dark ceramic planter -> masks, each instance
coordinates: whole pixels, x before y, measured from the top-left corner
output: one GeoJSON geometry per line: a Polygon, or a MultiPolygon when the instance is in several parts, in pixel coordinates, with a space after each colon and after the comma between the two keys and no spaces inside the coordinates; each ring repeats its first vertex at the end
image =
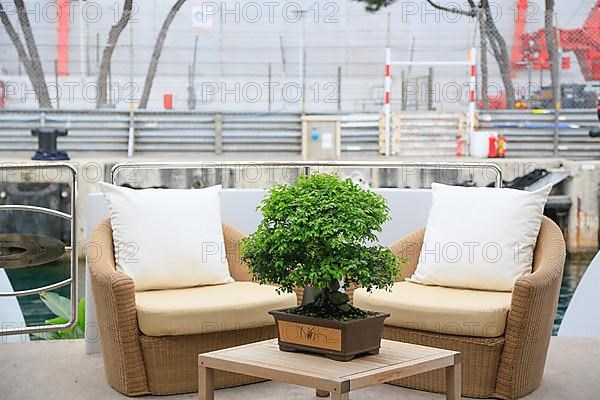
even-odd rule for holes
{"type": "Polygon", "coordinates": [[[367,318],[347,321],[338,321],[304,316],[288,313],[285,309],[268,312],[274,317],[277,325],[279,345],[281,351],[301,351],[322,354],[332,359],[340,361],[349,361],[357,356],[378,354],[380,345],[384,321],[391,314],[385,313],[378,313],[367,318]]]}

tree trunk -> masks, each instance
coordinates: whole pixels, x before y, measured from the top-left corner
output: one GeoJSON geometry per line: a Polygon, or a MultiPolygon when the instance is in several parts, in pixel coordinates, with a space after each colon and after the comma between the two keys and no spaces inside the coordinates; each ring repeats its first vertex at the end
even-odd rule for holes
{"type": "Polygon", "coordinates": [[[512,110],[515,106],[515,93],[510,72],[510,64],[506,42],[498,30],[493,20],[488,1],[484,0],[482,6],[485,12],[486,30],[488,39],[498,65],[501,75],[505,92],[507,108],[512,110]]]}
{"type": "Polygon", "coordinates": [[[553,24],[554,6],[554,0],[545,0],[545,25],[544,29],[551,72],[551,79],[553,90],[553,103],[555,104],[555,108],[559,108],[560,99],[560,87],[556,90],[560,83],[558,78],[559,74],[558,45],[557,47],[553,24]],[[559,98],[554,98],[558,96],[559,98]]]}
{"type": "Polygon", "coordinates": [[[324,288],[317,292],[314,303],[323,309],[332,312],[338,311],[345,312],[350,310],[349,303],[349,296],[345,293],[340,291],[340,286],[339,281],[333,280],[324,288]]]}
{"type": "Polygon", "coordinates": [[[145,109],[147,106],[154,79],[156,74],[158,64],[169,27],[179,10],[186,0],[178,0],[172,7],[165,19],[155,43],[153,52],[146,76],[143,90],[138,108],[145,109]]]}
{"type": "Polygon", "coordinates": [[[125,0],[122,14],[118,22],[112,26],[108,36],[108,40],[103,52],[101,60],[97,83],[97,97],[96,108],[99,108],[107,103],[107,93],[110,88],[107,88],[107,81],[110,68],[111,58],[120,35],[128,23],[131,15],[132,10],[133,0],[125,0]]]}
{"type": "MultiPolygon", "coordinates": [[[[50,98],[45,76],[31,27],[26,9],[23,0],[13,0],[17,10],[17,14],[28,52],[27,61],[24,61],[22,52],[24,52],[23,46],[17,36],[16,37],[19,44],[17,45],[13,37],[11,37],[28,75],[37,97],[39,107],[44,108],[52,108],[52,104],[50,98]]],[[[14,35],[17,35],[13,28],[14,35]]],[[[3,21],[6,28],[7,24],[3,21]]]]}
{"type": "Polygon", "coordinates": [[[22,65],[23,65],[33,87],[36,96],[36,100],[39,104],[40,95],[39,94],[39,85],[33,84],[36,80],[36,76],[33,70],[27,53],[19,37],[5,11],[3,7],[2,3],[0,3],[0,19],[7,33],[17,52],[20,61],[22,65]]]}
{"type": "Polygon", "coordinates": [[[489,106],[488,87],[489,83],[488,78],[487,51],[487,30],[485,21],[485,17],[484,13],[480,11],[478,14],[480,37],[480,50],[481,76],[482,90],[481,88],[482,108],[487,110],[489,106]]]}

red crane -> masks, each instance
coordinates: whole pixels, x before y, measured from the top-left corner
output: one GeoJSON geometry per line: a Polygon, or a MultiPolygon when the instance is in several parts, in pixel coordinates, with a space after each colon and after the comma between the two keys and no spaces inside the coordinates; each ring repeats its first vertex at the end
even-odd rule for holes
{"type": "MultiPolygon", "coordinates": [[[[560,46],[563,52],[572,51],[577,59],[583,76],[586,81],[600,80],[600,0],[597,1],[590,11],[586,20],[581,28],[559,30],[560,46]]],[[[513,46],[511,56],[511,63],[513,71],[525,68],[530,62],[532,68],[537,70],[550,68],[549,61],[549,55],[546,49],[546,39],[543,29],[530,33],[524,33],[525,20],[528,4],[528,0],[518,0],[516,24],[514,34],[513,46]]],[[[569,63],[568,59],[562,60],[563,67],[568,67],[569,63]]]]}

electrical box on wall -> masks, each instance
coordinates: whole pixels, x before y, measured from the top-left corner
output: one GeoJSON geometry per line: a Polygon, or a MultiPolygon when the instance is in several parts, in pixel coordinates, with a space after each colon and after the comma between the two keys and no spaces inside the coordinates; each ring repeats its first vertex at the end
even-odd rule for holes
{"type": "Polygon", "coordinates": [[[341,153],[340,116],[312,115],[309,116],[302,116],[302,156],[303,160],[339,160],[341,153]]]}

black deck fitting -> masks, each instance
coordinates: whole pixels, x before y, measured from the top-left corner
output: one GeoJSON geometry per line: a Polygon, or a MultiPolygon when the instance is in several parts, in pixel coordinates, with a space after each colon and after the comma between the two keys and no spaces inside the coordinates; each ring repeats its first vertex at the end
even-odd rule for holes
{"type": "Polygon", "coordinates": [[[57,150],[57,136],[67,136],[68,132],[66,129],[50,128],[36,128],[31,131],[31,134],[38,137],[38,148],[32,158],[32,160],[50,160],[54,161],[63,160],[69,160],[68,152],[57,150]]]}

